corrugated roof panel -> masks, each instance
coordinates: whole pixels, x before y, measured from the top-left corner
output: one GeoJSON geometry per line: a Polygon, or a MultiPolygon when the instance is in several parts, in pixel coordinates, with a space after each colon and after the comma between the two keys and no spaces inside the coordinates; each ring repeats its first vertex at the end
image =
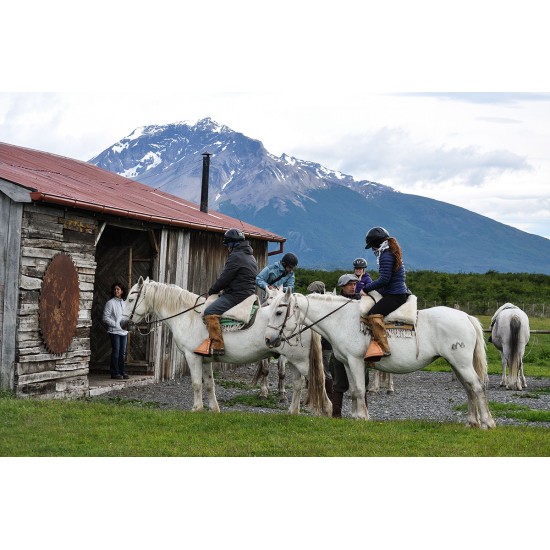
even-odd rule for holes
{"type": "Polygon", "coordinates": [[[218,231],[224,231],[231,227],[238,227],[251,236],[275,242],[285,242],[285,238],[215,211],[201,212],[199,206],[183,199],[110,172],[88,163],[53,154],[16,146],[0,142],[0,177],[11,182],[29,189],[33,200],[48,202],[94,211],[98,211],[130,218],[171,225],[218,231]]]}

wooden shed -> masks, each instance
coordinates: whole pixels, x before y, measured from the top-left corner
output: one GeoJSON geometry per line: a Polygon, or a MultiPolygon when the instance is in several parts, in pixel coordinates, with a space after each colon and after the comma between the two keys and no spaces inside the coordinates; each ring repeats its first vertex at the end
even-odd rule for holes
{"type": "MultiPolygon", "coordinates": [[[[16,396],[83,397],[99,393],[107,383],[110,343],[101,321],[104,304],[108,300],[112,283],[119,280],[131,287],[141,275],[160,282],[176,284],[198,294],[204,293],[220,273],[227,257],[222,242],[224,232],[231,227],[241,228],[249,240],[260,268],[267,263],[269,242],[277,244],[272,254],[283,252],[285,238],[216,212],[201,210],[198,205],[80,161],[48,153],[0,143],[0,329],[0,389],[15,391],[16,396]]],[[[169,331],[161,329],[147,337],[129,335],[127,368],[134,383],[146,383],[182,377],[189,372],[184,357],[175,347],[169,331]]]]}

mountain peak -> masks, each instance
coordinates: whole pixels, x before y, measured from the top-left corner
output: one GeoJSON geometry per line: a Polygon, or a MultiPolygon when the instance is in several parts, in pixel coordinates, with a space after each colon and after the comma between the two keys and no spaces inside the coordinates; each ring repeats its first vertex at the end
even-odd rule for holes
{"type": "Polygon", "coordinates": [[[194,128],[203,130],[207,130],[215,132],[230,131],[228,127],[221,125],[209,117],[205,117],[207,118],[199,119],[194,126],[194,128]]]}

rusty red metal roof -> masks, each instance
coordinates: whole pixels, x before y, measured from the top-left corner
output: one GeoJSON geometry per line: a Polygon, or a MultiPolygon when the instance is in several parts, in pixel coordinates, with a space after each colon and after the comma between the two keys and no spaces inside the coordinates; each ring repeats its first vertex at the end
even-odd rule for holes
{"type": "Polygon", "coordinates": [[[0,142],[0,177],[8,181],[28,189],[32,200],[60,205],[138,220],[175,226],[218,232],[223,232],[229,228],[240,228],[246,235],[268,241],[284,243],[286,238],[215,211],[201,212],[198,205],[175,196],[107,171],[92,164],[49,153],[12,145],[0,142]]]}

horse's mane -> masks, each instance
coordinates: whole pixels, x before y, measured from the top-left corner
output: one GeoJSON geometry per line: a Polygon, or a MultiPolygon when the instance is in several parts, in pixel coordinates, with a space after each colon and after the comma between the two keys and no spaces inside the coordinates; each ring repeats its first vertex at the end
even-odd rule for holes
{"type": "Polygon", "coordinates": [[[172,284],[168,284],[152,281],[150,281],[146,284],[151,286],[154,293],[154,299],[157,307],[165,307],[174,311],[181,311],[192,307],[198,302],[199,307],[205,300],[199,296],[176,285],[172,284]]]}
{"type": "Polygon", "coordinates": [[[350,299],[340,295],[335,295],[331,293],[324,294],[312,293],[314,294],[303,295],[309,300],[315,300],[327,302],[334,302],[332,301],[340,302],[347,301],[350,299]]]}

